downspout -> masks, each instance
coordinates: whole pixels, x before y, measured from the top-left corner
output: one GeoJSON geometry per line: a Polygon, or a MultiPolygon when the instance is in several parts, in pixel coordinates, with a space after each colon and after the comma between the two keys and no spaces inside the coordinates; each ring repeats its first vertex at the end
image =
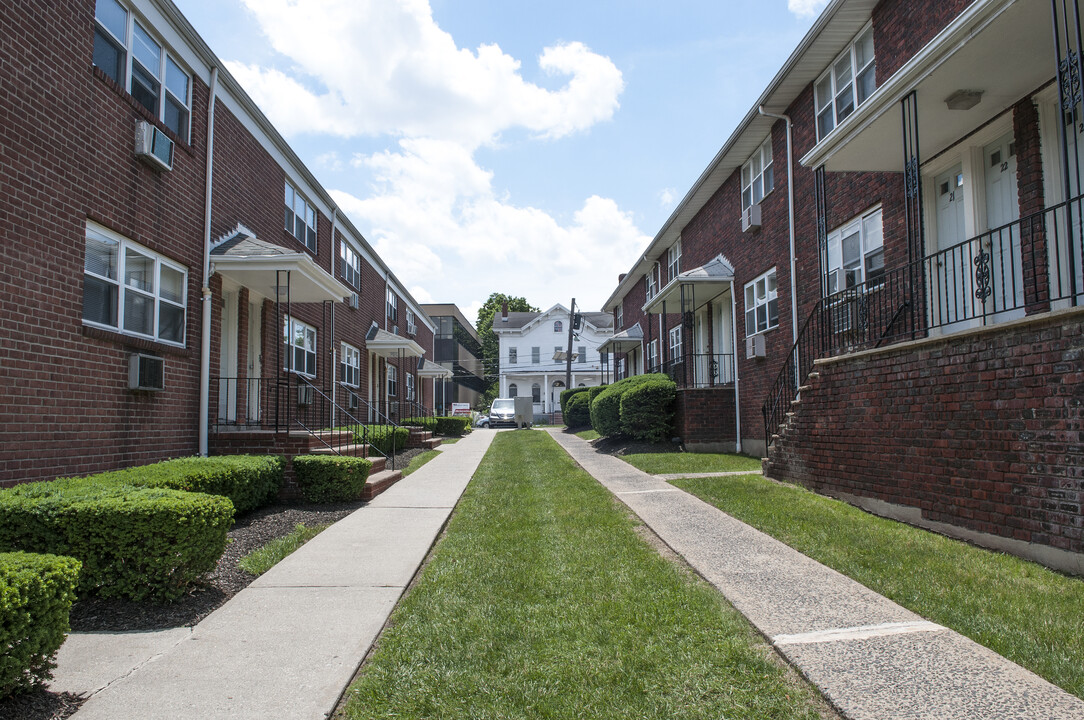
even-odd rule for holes
{"type": "Polygon", "coordinates": [[[214,113],[216,102],[218,71],[217,65],[211,71],[208,111],[207,130],[204,245],[203,278],[201,294],[202,312],[198,431],[198,455],[206,457],[208,453],[209,390],[212,294],[210,288],[211,268],[210,261],[213,169],[214,113]]]}
{"type": "Polygon", "coordinates": [[[788,115],[766,112],[762,105],[758,109],[759,114],[763,116],[786,121],[787,147],[788,212],[789,229],[790,261],[791,308],[792,322],[792,342],[796,343],[798,338],[798,315],[796,289],[796,250],[794,204],[792,140],[792,121],[788,115]]]}
{"type": "Polygon", "coordinates": [[[736,294],[734,280],[730,281],[731,290],[732,339],[734,351],[734,375],[735,397],[736,421],[736,444],[735,453],[742,453],[741,414],[740,389],[738,366],[736,310],[736,294]]]}
{"type": "MultiPolygon", "coordinates": [[[[331,401],[329,409],[329,427],[336,427],[335,418],[336,404],[336,397],[338,382],[336,378],[336,347],[334,342],[335,308],[335,303],[333,302],[330,309],[330,349],[331,366],[329,377],[331,383],[330,394],[331,401]]],[[[332,250],[331,264],[332,268],[332,274],[334,277],[334,268],[336,263],[335,240],[337,217],[337,208],[333,207],[331,236],[332,250]]]]}

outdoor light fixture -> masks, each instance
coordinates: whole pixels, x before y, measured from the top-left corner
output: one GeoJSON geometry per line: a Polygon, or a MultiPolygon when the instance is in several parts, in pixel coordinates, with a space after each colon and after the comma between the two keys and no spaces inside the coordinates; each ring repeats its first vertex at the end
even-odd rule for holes
{"type": "Polygon", "coordinates": [[[968,110],[976,106],[981,100],[983,91],[979,90],[958,90],[945,99],[945,103],[950,110],[968,110]]]}

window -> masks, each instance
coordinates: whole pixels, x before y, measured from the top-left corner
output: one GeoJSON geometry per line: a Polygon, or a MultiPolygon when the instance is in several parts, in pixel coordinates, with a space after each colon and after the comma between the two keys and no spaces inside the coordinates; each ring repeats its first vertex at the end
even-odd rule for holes
{"type": "Polygon", "coordinates": [[[645,276],[645,296],[648,301],[656,295],[658,290],[655,275],[654,265],[645,276]]]}
{"type": "Polygon", "coordinates": [[[104,327],[123,333],[183,346],[185,342],[187,273],[186,268],[99,226],[88,223],[86,233],[83,300],[83,319],[86,324],[104,327]]]}
{"type": "Polygon", "coordinates": [[[518,388],[516,383],[510,384],[508,389],[509,397],[513,398],[518,396],[518,388]]]}
{"type": "Polygon", "coordinates": [[[563,325],[562,321],[558,320],[553,323],[553,329],[554,333],[561,333],[563,329],[563,325]]]}
{"type": "Polygon", "coordinates": [[[615,329],[619,330],[623,329],[623,305],[619,304],[616,308],[615,313],[615,329]]]}
{"type": "Polygon", "coordinates": [[[587,359],[586,358],[587,355],[586,350],[586,346],[578,346],[577,361],[579,363],[586,363],[587,359]]]}
{"type": "Polygon", "coordinates": [[[184,141],[188,142],[190,110],[190,76],[138,20],[134,19],[125,7],[115,0],[97,0],[95,11],[95,30],[93,63],[184,141]]]}
{"type": "Polygon", "coordinates": [[[884,257],[881,207],[879,207],[856,218],[829,234],[827,248],[826,294],[830,295],[866,282],[872,282],[884,276],[884,257]]]}
{"type": "Polygon", "coordinates": [[[514,348],[509,348],[508,355],[509,364],[517,364],[518,350],[514,348]]]}
{"type": "Polygon", "coordinates": [[[554,349],[554,361],[558,357],[558,353],[564,354],[564,349],[560,346],[555,346],[554,349]]]}
{"type": "Polygon", "coordinates": [[[387,395],[393,397],[398,395],[398,369],[396,366],[388,364],[386,368],[387,386],[387,395]]]}
{"type": "Polygon", "coordinates": [[[873,93],[876,81],[872,23],[865,28],[817,81],[814,92],[818,139],[822,139],[847,117],[873,93]]]}
{"type": "Polygon", "coordinates": [[[360,383],[360,351],[356,348],[346,343],[341,343],[340,368],[340,382],[351,387],[358,387],[360,383]]]}
{"type": "Polygon", "coordinates": [[[745,285],[745,300],[746,336],[750,336],[778,326],[778,308],[776,278],[776,270],[774,268],[753,281],[745,285]]]}
{"type": "Polygon", "coordinates": [[[415,335],[417,331],[416,330],[416,319],[414,313],[409,307],[406,311],[406,315],[407,333],[410,335],[415,335]]]}
{"type": "Polygon", "coordinates": [[[769,137],[742,167],[742,206],[743,210],[761,201],[774,187],[774,180],[771,137],[769,137]]]}
{"type": "Polygon", "coordinates": [[[340,275],[348,284],[356,289],[360,289],[361,277],[361,265],[359,255],[345,242],[340,242],[340,275]]]}
{"type": "Polygon", "coordinates": [[[532,364],[540,364],[540,347],[534,346],[536,347],[532,347],[532,364]]]}
{"type": "Polygon", "coordinates": [[[285,186],[285,230],[290,233],[300,242],[315,254],[317,250],[316,238],[317,234],[317,226],[316,211],[287,180],[285,186]]]}
{"type": "Polygon", "coordinates": [[[406,387],[406,400],[411,401],[415,400],[415,379],[414,374],[408,373],[405,375],[406,387]]]}
{"type": "Polygon", "coordinates": [[[672,246],[667,250],[667,264],[668,282],[674,280],[680,273],[681,244],[680,239],[672,246]]]}
{"type": "Polygon", "coordinates": [[[600,363],[604,366],[608,365],[609,359],[609,352],[600,352],[600,363]]]}
{"type": "Polygon", "coordinates": [[[388,319],[392,323],[397,323],[397,301],[398,299],[395,293],[389,289],[387,296],[386,313],[388,319]]]}
{"type": "Polygon", "coordinates": [[[623,379],[625,376],[625,356],[617,359],[616,365],[615,378],[618,379],[623,379]]]}
{"type": "Polygon", "coordinates": [[[537,382],[532,385],[532,402],[538,404],[536,403],[541,403],[541,387],[537,382]]]}
{"type": "Polygon", "coordinates": [[[306,324],[289,316],[284,317],[284,340],[287,347],[286,365],[284,369],[314,378],[317,371],[317,330],[313,327],[306,324]]]}
{"type": "Polygon", "coordinates": [[[680,325],[669,330],[669,357],[671,361],[676,361],[682,356],[682,328],[680,325]]]}
{"type": "Polygon", "coordinates": [[[658,345],[659,341],[656,339],[650,341],[647,346],[647,353],[648,367],[653,370],[659,367],[658,356],[658,345]]]}

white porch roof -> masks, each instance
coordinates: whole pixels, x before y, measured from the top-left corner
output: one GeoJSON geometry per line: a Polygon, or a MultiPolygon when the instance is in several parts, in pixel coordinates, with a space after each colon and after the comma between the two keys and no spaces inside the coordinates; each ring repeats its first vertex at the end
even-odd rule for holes
{"type": "Polygon", "coordinates": [[[686,298],[691,302],[693,310],[727,290],[734,280],[734,268],[726,258],[720,255],[704,265],[681,273],[664,287],[644,305],[644,311],[650,314],[658,314],[663,312],[662,307],[663,303],[671,304],[667,312],[681,312],[682,286],[688,286],[692,290],[686,290],[686,298]]]}
{"type": "Polygon", "coordinates": [[[366,335],[366,349],[376,355],[387,358],[398,357],[422,357],[425,351],[419,344],[412,340],[383,330],[374,324],[366,335]]]}
{"type": "Polygon", "coordinates": [[[303,252],[293,252],[286,248],[258,239],[243,226],[239,227],[211,249],[210,260],[215,272],[268,299],[301,303],[330,301],[341,302],[353,292],[314,262],[311,256],[303,252]]]}
{"type": "Polygon", "coordinates": [[[599,352],[607,352],[622,353],[639,348],[641,346],[644,334],[638,321],[636,324],[616,334],[602,343],[598,348],[599,352]]]}
{"type": "Polygon", "coordinates": [[[453,376],[452,370],[433,361],[421,358],[416,372],[419,377],[430,378],[448,378],[453,376]]]}

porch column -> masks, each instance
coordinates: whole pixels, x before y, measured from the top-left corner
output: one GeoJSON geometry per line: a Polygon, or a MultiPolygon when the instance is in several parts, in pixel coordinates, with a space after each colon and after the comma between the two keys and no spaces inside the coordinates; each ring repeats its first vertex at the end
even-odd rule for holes
{"type": "Polygon", "coordinates": [[[713,301],[707,303],[706,311],[707,333],[707,346],[708,356],[707,361],[709,386],[713,387],[716,383],[716,377],[720,371],[720,367],[715,361],[716,356],[714,350],[714,338],[713,301]]]}
{"type": "Polygon", "coordinates": [[[923,222],[922,186],[920,169],[917,94],[913,89],[901,102],[903,134],[903,149],[905,192],[905,224],[908,243],[908,256],[909,268],[908,277],[912,339],[924,333],[926,320],[926,274],[921,266],[921,261],[925,254],[923,222]]]}
{"type": "Polygon", "coordinates": [[[548,401],[551,390],[549,386],[548,373],[543,375],[542,391],[540,397],[543,407],[543,412],[549,412],[548,408],[548,401]]]}
{"type": "MultiPolygon", "coordinates": [[[[1059,108],[1064,112],[1071,113],[1073,129],[1082,123],[1081,110],[1084,99],[1084,90],[1081,86],[1081,80],[1084,76],[1084,42],[1080,25],[1080,18],[1074,3],[1071,14],[1065,0],[1052,0],[1056,77],[1059,94],[1059,108]]],[[[1075,230],[1081,219],[1082,208],[1079,200],[1075,202],[1066,202],[1063,213],[1065,231],[1069,237],[1066,256],[1068,271],[1069,298],[1072,306],[1078,305],[1078,294],[1084,291],[1084,287],[1077,287],[1077,261],[1084,262],[1084,231],[1075,230]]],[[[1058,122],[1064,193],[1066,201],[1071,199],[1075,179],[1076,193],[1081,193],[1081,170],[1079,152],[1070,152],[1065,121],[1058,122]]],[[[1066,296],[1065,288],[1059,288],[1059,295],[1066,296]]],[[[1081,142],[1078,135],[1076,142],[1081,142]]]]}

